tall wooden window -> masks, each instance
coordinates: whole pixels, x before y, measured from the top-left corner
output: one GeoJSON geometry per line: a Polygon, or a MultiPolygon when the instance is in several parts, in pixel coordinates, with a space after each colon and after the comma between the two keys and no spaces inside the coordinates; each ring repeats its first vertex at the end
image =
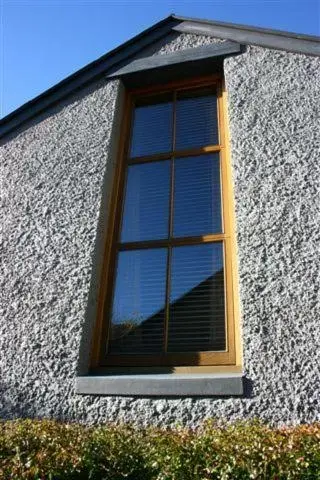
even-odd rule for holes
{"type": "Polygon", "coordinates": [[[133,366],[224,365],[235,363],[234,321],[233,316],[230,228],[224,130],[224,116],[220,81],[209,80],[172,86],[157,92],[153,90],[132,93],[128,95],[127,129],[123,143],[122,159],[117,177],[113,201],[117,205],[112,220],[107,256],[107,270],[102,290],[103,306],[100,310],[101,320],[99,365],[133,366]]]}

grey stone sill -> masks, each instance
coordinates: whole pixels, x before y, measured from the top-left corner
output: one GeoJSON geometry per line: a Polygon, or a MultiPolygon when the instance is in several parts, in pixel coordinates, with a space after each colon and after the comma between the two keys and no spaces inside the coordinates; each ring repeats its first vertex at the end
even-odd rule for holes
{"type": "Polygon", "coordinates": [[[154,374],[132,375],[82,376],[77,377],[76,382],[76,393],[80,394],[107,395],[142,396],[224,396],[243,395],[243,373],[213,373],[211,374],[154,374]]]}

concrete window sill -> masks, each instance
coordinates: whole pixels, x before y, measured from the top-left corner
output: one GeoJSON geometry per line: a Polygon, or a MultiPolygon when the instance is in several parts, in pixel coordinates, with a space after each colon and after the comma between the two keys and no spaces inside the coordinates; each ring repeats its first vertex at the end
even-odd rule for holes
{"type": "Polygon", "coordinates": [[[226,396],[243,395],[243,373],[213,373],[211,374],[160,374],[126,375],[88,376],[78,376],[76,382],[76,393],[80,394],[97,395],[114,395],[137,396],[226,396]]]}

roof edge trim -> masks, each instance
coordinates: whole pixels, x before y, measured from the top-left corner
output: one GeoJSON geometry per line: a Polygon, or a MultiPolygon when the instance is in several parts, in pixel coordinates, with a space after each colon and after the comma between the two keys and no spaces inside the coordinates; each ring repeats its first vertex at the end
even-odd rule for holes
{"type": "Polygon", "coordinates": [[[206,45],[195,48],[190,48],[177,52],[170,53],[165,55],[157,55],[135,60],[127,65],[114,69],[109,73],[107,74],[107,78],[118,78],[130,74],[147,70],[151,70],[188,62],[197,62],[209,58],[225,56],[232,54],[240,53],[241,49],[241,44],[230,41],[227,41],[222,43],[206,45]]]}
{"type": "Polygon", "coordinates": [[[294,32],[254,26],[250,25],[243,24],[229,23],[231,22],[218,21],[188,17],[173,14],[171,17],[182,22],[197,22],[202,24],[206,24],[214,26],[219,26],[237,30],[243,30],[250,31],[258,33],[258,32],[263,33],[282,36],[290,38],[304,39],[306,40],[320,42],[320,36],[314,35],[305,34],[294,32]]]}
{"type": "Polygon", "coordinates": [[[268,30],[248,28],[241,26],[241,28],[227,24],[219,23],[202,23],[201,21],[187,20],[172,28],[179,33],[184,33],[211,36],[233,41],[248,45],[255,45],[273,49],[283,50],[288,52],[304,54],[316,56],[320,56],[320,38],[285,35],[284,33],[279,34],[268,30]]]}

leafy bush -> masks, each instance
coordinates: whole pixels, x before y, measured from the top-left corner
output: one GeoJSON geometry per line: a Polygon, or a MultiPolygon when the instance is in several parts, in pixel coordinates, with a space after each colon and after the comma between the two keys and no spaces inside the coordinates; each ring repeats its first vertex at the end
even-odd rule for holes
{"type": "Polygon", "coordinates": [[[43,420],[17,420],[0,423],[0,479],[71,480],[75,479],[138,480],[185,480],[272,479],[276,480],[289,479],[315,480],[320,479],[320,424],[274,429],[256,421],[225,424],[210,421],[195,429],[180,428],[162,429],[151,427],[144,429],[126,425],[107,425],[94,427],[43,420]]]}

